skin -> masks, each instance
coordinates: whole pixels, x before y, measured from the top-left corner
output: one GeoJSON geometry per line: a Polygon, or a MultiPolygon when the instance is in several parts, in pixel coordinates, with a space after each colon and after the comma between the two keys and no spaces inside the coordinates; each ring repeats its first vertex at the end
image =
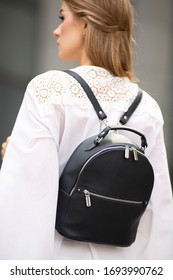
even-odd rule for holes
{"type": "MultiPolygon", "coordinates": [[[[81,66],[84,65],[91,65],[90,61],[89,60],[86,55],[85,48],[85,35],[87,26],[86,22],[82,19],[74,15],[67,4],[63,1],[61,7],[60,12],[60,16],[61,22],[57,28],[53,31],[53,33],[56,39],[58,47],[58,55],[60,59],[67,61],[79,61],[81,66]]],[[[1,156],[4,160],[4,156],[10,139],[10,137],[8,137],[5,142],[2,143],[1,150],[1,156]]]]}
{"type": "Polygon", "coordinates": [[[62,2],[60,13],[61,24],[55,29],[53,33],[57,40],[58,48],[58,53],[59,57],[63,60],[72,61],[79,61],[81,66],[82,65],[90,65],[90,63],[86,56],[85,49],[85,34],[87,26],[85,21],[82,19],[74,15],[68,6],[65,2],[62,2]]]}
{"type": "Polygon", "coordinates": [[[7,147],[10,139],[10,137],[8,137],[5,142],[2,143],[1,150],[1,154],[2,160],[3,160],[6,150],[7,147]]]}

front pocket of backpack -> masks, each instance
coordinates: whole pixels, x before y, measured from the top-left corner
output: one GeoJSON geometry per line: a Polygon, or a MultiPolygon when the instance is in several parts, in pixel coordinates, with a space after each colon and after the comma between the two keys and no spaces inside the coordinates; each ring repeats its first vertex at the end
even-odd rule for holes
{"type": "Polygon", "coordinates": [[[141,217],[146,207],[146,203],[141,201],[133,201],[126,199],[122,199],[112,198],[94,193],[84,189],[85,190],[78,189],[73,192],[69,203],[68,210],[66,213],[64,223],[65,221],[65,228],[68,230],[67,235],[75,239],[99,243],[108,244],[113,244],[119,246],[129,246],[135,239],[138,225],[141,217]]]}
{"type": "MultiPolygon", "coordinates": [[[[99,198],[102,199],[109,201],[111,201],[115,203],[129,204],[134,205],[147,205],[147,202],[145,201],[139,201],[126,199],[118,198],[109,197],[104,195],[99,194],[89,191],[86,189],[84,191],[83,189],[84,196],[85,194],[85,199],[86,205],[87,207],[91,207],[92,205],[92,197],[95,197],[99,199],[99,198]]],[[[77,190],[81,192],[81,190],[79,189],[77,190]]]]}

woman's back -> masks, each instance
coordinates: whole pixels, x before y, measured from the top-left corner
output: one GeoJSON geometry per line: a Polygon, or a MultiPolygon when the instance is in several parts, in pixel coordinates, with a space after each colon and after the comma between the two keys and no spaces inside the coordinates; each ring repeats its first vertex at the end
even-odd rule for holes
{"type": "MultiPolygon", "coordinates": [[[[78,82],[63,71],[50,71],[35,78],[29,85],[29,89],[31,88],[37,100],[39,110],[42,111],[43,115],[57,109],[58,115],[60,110],[63,117],[61,120],[62,134],[59,138],[67,136],[65,139],[71,143],[71,150],[85,138],[98,133],[105,124],[100,122],[88,97],[78,82]],[[80,136],[76,139],[75,135],[80,136]],[[74,139],[76,143],[72,144],[74,139]]],[[[73,70],[83,77],[92,89],[96,97],[107,114],[109,124],[113,126],[119,125],[119,120],[121,116],[128,108],[136,97],[138,90],[138,84],[132,82],[126,77],[115,77],[103,68],[94,66],[81,66],[74,69],[73,70]]],[[[145,92],[144,92],[142,100],[139,106],[127,124],[127,126],[133,127],[145,134],[147,131],[147,136],[152,144],[156,140],[154,136],[163,124],[163,118],[159,107],[155,100],[145,92]]],[[[150,143],[146,152],[148,155],[153,146],[150,143]]],[[[64,145],[60,138],[58,145],[64,145]]]]}

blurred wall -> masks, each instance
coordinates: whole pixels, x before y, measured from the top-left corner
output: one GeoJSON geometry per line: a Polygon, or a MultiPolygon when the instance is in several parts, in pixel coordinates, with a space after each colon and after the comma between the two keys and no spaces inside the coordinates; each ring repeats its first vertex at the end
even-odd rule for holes
{"type": "MultiPolygon", "coordinates": [[[[77,65],[63,62],[58,59],[57,54],[57,45],[52,33],[58,24],[59,9],[61,1],[57,0],[48,1],[44,0],[0,0],[0,36],[1,40],[0,47],[0,143],[10,134],[16,118],[18,110],[20,106],[27,83],[36,75],[51,69],[65,69],[77,65]]],[[[171,14],[173,6],[173,0],[133,0],[136,10],[136,29],[135,36],[136,40],[135,53],[135,67],[137,75],[140,81],[140,86],[150,93],[158,102],[162,110],[165,121],[165,138],[168,155],[171,176],[173,179],[173,159],[171,155],[173,151],[171,138],[173,134],[173,113],[171,109],[173,83],[171,77],[172,71],[172,49],[173,43],[172,32],[173,22],[171,14]]]]}
{"type": "Polygon", "coordinates": [[[137,74],[140,81],[140,86],[150,93],[157,101],[161,108],[164,118],[165,123],[164,128],[166,145],[172,183],[173,181],[173,149],[172,145],[173,129],[173,112],[172,108],[173,100],[173,81],[172,77],[173,69],[173,55],[172,51],[173,47],[173,35],[172,37],[173,21],[172,13],[173,9],[173,0],[136,0],[135,4],[137,12],[136,25],[136,39],[137,43],[135,51],[136,56],[135,65],[137,74]]]}
{"type": "Polygon", "coordinates": [[[0,0],[0,65],[0,145],[11,132],[19,109],[21,104],[27,83],[36,75],[37,75],[51,69],[63,69],[71,67],[77,64],[64,63],[58,59],[57,52],[57,45],[53,35],[53,31],[58,24],[59,18],[58,20],[60,5],[61,1],[53,0],[49,1],[43,0],[0,0]]]}

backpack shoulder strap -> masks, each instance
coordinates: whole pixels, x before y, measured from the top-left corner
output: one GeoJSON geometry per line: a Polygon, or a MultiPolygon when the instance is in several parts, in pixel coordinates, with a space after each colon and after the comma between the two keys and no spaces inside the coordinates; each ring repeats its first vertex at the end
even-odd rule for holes
{"type": "Polygon", "coordinates": [[[133,113],[136,109],[141,101],[143,93],[142,89],[140,87],[138,90],[138,93],[135,99],[128,109],[121,117],[119,121],[122,125],[125,125],[128,121],[133,113]]]}
{"type": "MultiPolygon", "coordinates": [[[[107,116],[101,107],[92,90],[86,82],[80,75],[75,72],[71,70],[67,70],[63,71],[70,75],[78,81],[86,93],[92,104],[96,112],[99,119],[103,121],[103,120],[107,118],[107,116]]],[[[142,98],[143,93],[141,89],[139,88],[138,94],[133,102],[126,112],[122,115],[119,121],[123,125],[127,123],[131,116],[138,106],[142,98]]]]}
{"type": "Polygon", "coordinates": [[[80,84],[86,93],[92,104],[96,112],[99,119],[102,120],[106,119],[107,117],[107,116],[104,112],[96,98],[93,92],[89,86],[83,78],[75,72],[70,70],[65,70],[67,71],[63,71],[67,73],[77,80],[80,84]]]}

